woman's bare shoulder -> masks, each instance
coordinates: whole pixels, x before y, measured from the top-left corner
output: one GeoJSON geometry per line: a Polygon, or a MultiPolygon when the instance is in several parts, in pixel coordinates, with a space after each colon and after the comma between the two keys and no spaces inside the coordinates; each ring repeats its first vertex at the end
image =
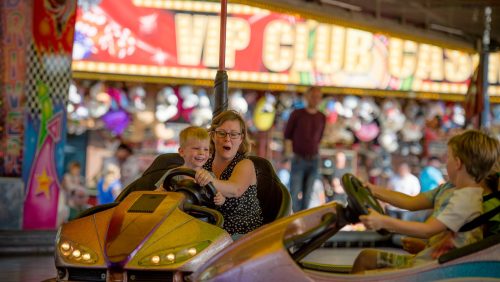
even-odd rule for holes
{"type": "Polygon", "coordinates": [[[244,167],[245,169],[250,168],[254,168],[254,164],[253,163],[250,159],[246,158],[244,159],[243,159],[239,162],[237,163],[236,167],[244,167]]]}

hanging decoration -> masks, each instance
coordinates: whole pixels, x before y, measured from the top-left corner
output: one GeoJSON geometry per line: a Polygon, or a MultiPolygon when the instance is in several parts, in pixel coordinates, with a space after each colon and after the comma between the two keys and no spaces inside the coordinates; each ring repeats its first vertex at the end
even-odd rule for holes
{"type": "Polygon", "coordinates": [[[276,111],[275,108],[276,98],[270,93],[266,92],[263,97],[258,100],[255,108],[253,120],[256,128],[261,131],[266,131],[270,129],[274,123],[275,115],[276,111]]]}

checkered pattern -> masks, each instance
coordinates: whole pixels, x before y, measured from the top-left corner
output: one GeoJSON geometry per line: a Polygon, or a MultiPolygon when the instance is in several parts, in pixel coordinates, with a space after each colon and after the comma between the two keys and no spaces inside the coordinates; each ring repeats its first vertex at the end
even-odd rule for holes
{"type": "Polygon", "coordinates": [[[42,81],[47,85],[49,97],[53,105],[66,106],[71,76],[71,56],[63,54],[40,54],[32,44],[28,51],[28,64],[26,96],[26,107],[31,118],[39,118],[41,111],[41,105],[38,97],[37,85],[37,81],[42,81]]]}

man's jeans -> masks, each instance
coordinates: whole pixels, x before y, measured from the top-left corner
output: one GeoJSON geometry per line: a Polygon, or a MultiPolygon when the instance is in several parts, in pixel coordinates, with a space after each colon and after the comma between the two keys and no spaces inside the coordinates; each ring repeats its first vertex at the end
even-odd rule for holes
{"type": "Polygon", "coordinates": [[[307,208],[310,201],[313,190],[313,185],[318,176],[319,156],[315,156],[311,158],[304,158],[298,155],[294,155],[291,165],[290,189],[292,200],[292,208],[295,213],[299,211],[307,208]],[[302,199],[298,198],[300,192],[302,192],[302,199]]]}

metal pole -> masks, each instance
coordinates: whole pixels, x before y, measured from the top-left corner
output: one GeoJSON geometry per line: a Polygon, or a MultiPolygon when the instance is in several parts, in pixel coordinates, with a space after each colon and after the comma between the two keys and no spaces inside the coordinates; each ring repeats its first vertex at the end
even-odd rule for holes
{"type": "Polygon", "coordinates": [[[215,103],[213,113],[214,118],[220,113],[226,110],[228,106],[228,99],[227,95],[228,87],[228,78],[227,73],[225,70],[225,57],[226,35],[227,8],[227,0],[221,0],[220,27],[219,66],[216,76],[214,84],[214,93],[215,103]]]}
{"type": "Polygon", "coordinates": [[[480,127],[483,129],[489,129],[491,125],[490,118],[490,104],[488,92],[488,77],[489,55],[490,34],[491,26],[491,16],[492,10],[490,6],[486,6],[484,11],[485,25],[483,36],[481,52],[480,56],[481,56],[480,62],[482,62],[482,68],[483,73],[482,78],[482,93],[477,94],[482,95],[483,99],[483,109],[481,114],[480,123],[480,127]]]}

